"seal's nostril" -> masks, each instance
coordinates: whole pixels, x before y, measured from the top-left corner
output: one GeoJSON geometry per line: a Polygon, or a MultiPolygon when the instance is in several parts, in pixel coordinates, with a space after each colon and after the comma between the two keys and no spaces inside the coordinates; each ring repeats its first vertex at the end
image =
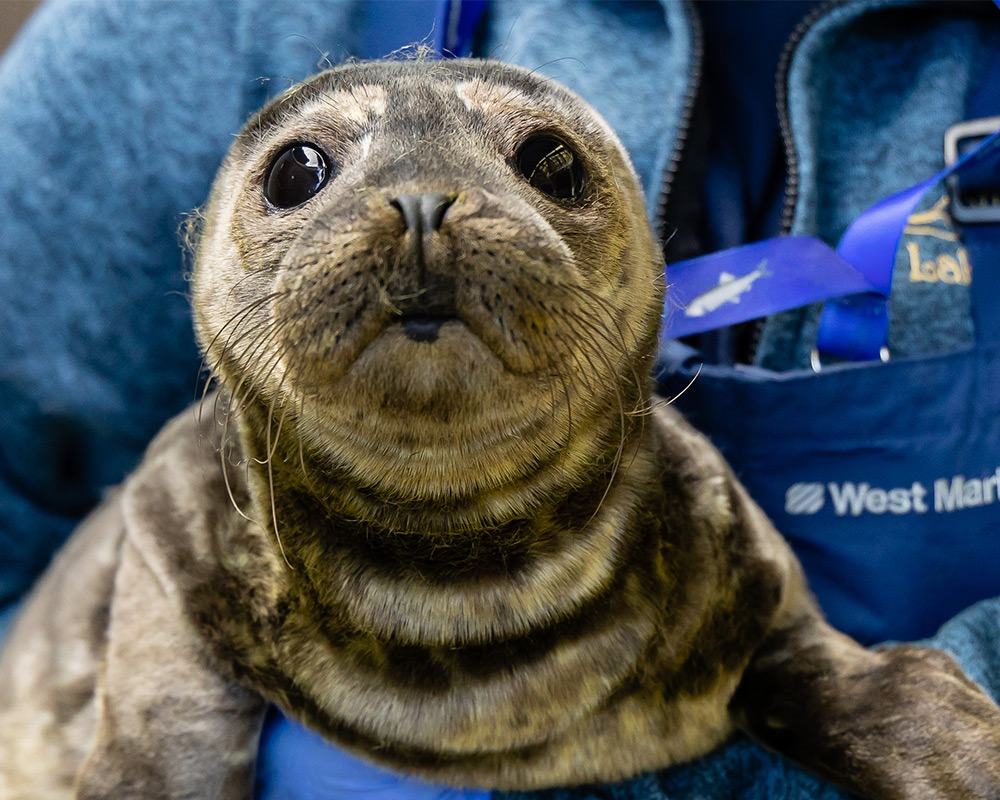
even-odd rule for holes
{"type": "Polygon", "coordinates": [[[420,234],[438,230],[448,209],[454,202],[457,194],[426,193],[424,194],[403,194],[391,201],[391,205],[399,210],[408,230],[420,234]]]}
{"type": "Polygon", "coordinates": [[[422,228],[420,216],[420,201],[421,195],[403,194],[392,200],[390,204],[400,212],[404,220],[407,229],[420,234],[422,228]]]}
{"type": "Polygon", "coordinates": [[[400,194],[389,203],[400,212],[405,223],[408,236],[401,237],[401,242],[406,241],[408,253],[401,253],[405,259],[400,265],[405,271],[410,270],[413,284],[409,297],[399,299],[397,303],[398,309],[403,315],[416,311],[427,314],[431,313],[452,314],[454,310],[456,290],[454,276],[441,252],[432,257],[432,265],[427,263],[431,234],[440,229],[445,214],[457,198],[457,194],[424,193],[420,194],[400,194]]]}
{"type": "Polygon", "coordinates": [[[442,224],[444,216],[448,209],[455,201],[457,195],[453,194],[448,195],[435,193],[421,195],[421,207],[422,217],[425,224],[425,230],[438,230],[442,224]]]}

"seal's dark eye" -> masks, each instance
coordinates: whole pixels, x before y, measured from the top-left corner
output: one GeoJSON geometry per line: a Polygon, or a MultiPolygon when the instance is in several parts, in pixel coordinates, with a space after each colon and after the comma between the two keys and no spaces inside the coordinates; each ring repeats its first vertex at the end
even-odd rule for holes
{"type": "Polygon", "coordinates": [[[559,199],[575,199],[582,193],[584,174],[582,166],[573,151],[563,142],[551,136],[539,135],[530,138],[523,142],[513,156],[512,165],[533,187],[546,194],[559,199]]]}
{"type": "Polygon", "coordinates": [[[266,200],[275,207],[285,209],[300,205],[316,195],[326,183],[329,177],[330,167],[324,154],[311,145],[299,143],[290,146],[279,153],[270,167],[264,183],[263,193],[266,200]]]}

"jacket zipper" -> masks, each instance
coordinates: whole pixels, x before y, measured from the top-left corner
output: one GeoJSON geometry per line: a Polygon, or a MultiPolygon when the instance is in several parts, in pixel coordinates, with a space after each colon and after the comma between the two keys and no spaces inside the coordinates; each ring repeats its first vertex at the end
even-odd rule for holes
{"type": "MultiPolygon", "coordinates": [[[[797,24],[785,44],[779,59],[776,75],[776,107],[786,167],[785,184],[781,218],[779,225],[780,235],[788,235],[792,228],[798,198],[800,179],[798,164],[798,153],[792,132],[788,104],[788,76],[794,54],[804,37],[815,24],[836,6],[844,4],[836,0],[826,0],[811,11],[797,24]]],[[[746,324],[751,327],[746,334],[748,338],[746,354],[748,363],[755,364],[767,318],[762,318],[746,324]]]]}
{"type": "MultiPolygon", "coordinates": [[[[792,135],[788,110],[787,81],[793,55],[801,41],[815,23],[836,7],[847,5],[843,0],[826,0],[803,18],[793,31],[782,52],[776,77],[776,93],[779,122],[786,162],[786,186],[780,227],[782,235],[787,235],[791,231],[798,197],[799,182],[798,155],[792,135]]],[[[978,4],[967,2],[959,3],[936,3],[935,5],[953,8],[957,5],[979,8],[978,4]]]]}
{"type": "MultiPolygon", "coordinates": [[[[836,6],[844,4],[836,0],[826,0],[805,16],[793,30],[780,55],[776,77],[776,103],[780,133],[786,160],[786,189],[783,201],[781,232],[786,235],[791,229],[798,192],[799,177],[797,152],[792,135],[787,104],[787,79],[793,55],[801,41],[814,24],[836,6]]],[[[663,244],[672,185],[682,157],[701,80],[704,46],[700,18],[689,0],[684,6],[691,30],[692,46],[686,93],[682,101],[676,140],[659,193],[655,216],[656,234],[663,244]]]]}
{"type": "Polygon", "coordinates": [[[797,202],[800,178],[798,166],[798,154],[792,133],[788,105],[788,93],[787,84],[792,58],[802,40],[811,28],[823,17],[836,6],[844,4],[833,0],[826,0],[810,12],[800,21],[791,34],[784,47],[780,56],[776,76],[776,104],[779,124],[786,164],[786,179],[780,227],[781,234],[786,235],[791,231],[797,202]]]}
{"type": "MultiPolygon", "coordinates": [[[[798,23],[786,42],[780,57],[776,77],[776,103],[780,133],[786,161],[786,179],[780,230],[786,236],[791,229],[797,201],[799,184],[798,156],[791,130],[788,108],[787,79],[793,55],[801,41],[814,24],[836,6],[842,4],[836,0],[827,0],[810,12],[798,23]]],[[[704,45],[700,18],[689,0],[684,6],[691,30],[692,45],[687,87],[682,103],[676,139],[659,192],[655,218],[655,233],[661,246],[665,246],[667,237],[666,222],[672,188],[684,151],[697,97],[700,87],[704,53],[704,45]]],[[[755,362],[760,339],[766,320],[762,319],[754,322],[750,332],[749,363],[755,362]]]]}
{"type": "Polygon", "coordinates": [[[667,165],[666,172],[658,194],[655,218],[655,234],[661,245],[666,245],[666,221],[672,186],[678,170],[685,146],[701,81],[703,54],[703,39],[700,19],[690,0],[685,0],[684,10],[689,23],[691,34],[691,54],[688,72],[687,87],[682,101],[675,142],[667,165]]]}

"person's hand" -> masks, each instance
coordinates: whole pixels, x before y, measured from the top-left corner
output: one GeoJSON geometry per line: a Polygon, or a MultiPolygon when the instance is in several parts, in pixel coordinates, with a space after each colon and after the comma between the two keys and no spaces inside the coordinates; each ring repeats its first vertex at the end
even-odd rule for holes
{"type": "Polygon", "coordinates": [[[429,784],[399,775],[367,763],[336,748],[316,733],[287,718],[272,708],[265,723],[258,754],[255,800],[376,800],[489,800],[492,792],[479,790],[458,790],[429,784]]]}

